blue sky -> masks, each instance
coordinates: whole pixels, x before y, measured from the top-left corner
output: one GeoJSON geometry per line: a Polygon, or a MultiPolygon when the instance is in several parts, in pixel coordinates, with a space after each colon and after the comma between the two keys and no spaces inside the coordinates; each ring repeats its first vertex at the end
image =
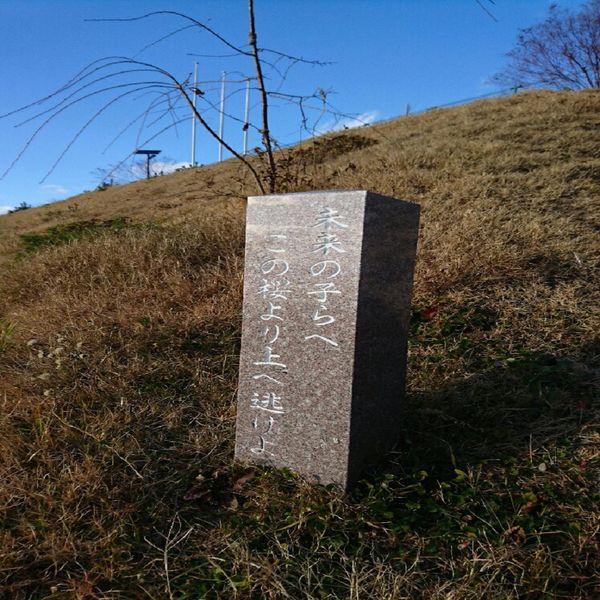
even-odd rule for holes
{"type": "MultiPolygon", "coordinates": [[[[408,104],[413,112],[495,91],[487,80],[505,64],[504,54],[513,46],[518,29],[544,19],[551,0],[480,0],[495,16],[495,21],[473,0],[255,0],[259,46],[310,59],[331,62],[327,66],[295,65],[280,89],[291,94],[310,95],[318,89],[328,90],[327,101],[338,111],[337,126],[390,118],[404,113],[408,104]]],[[[224,70],[231,81],[252,74],[252,66],[238,57],[214,58],[231,52],[204,32],[190,28],[142,51],[144,47],[187,23],[173,16],[159,16],[132,22],[96,22],[88,19],[136,17],[155,10],[179,11],[204,22],[239,47],[247,44],[247,8],[245,0],[101,0],[0,0],[2,62],[0,66],[0,111],[1,115],[50,94],[92,61],[109,56],[126,56],[161,66],[183,81],[198,63],[203,94],[198,105],[213,126],[218,128],[218,115],[208,104],[218,102],[220,73],[224,70]]],[[[85,123],[115,95],[114,91],[86,99],[63,111],[38,133],[12,169],[0,181],[0,213],[22,202],[38,205],[96,188],[103,175],[151,136],[179,119],[180,123],[144,146],[163,150],[155,163],[166,171],[190,161],[191,121],[187,107],[175,105],[172,113],[162,110],[157,96],[132,93],[105,110],[83,131],[49,175],[48,171],[85,123]],[[113,140],[139,114],[140,120],[113,140]],[[140,131],[141,117],[146,112],[146,128],[140,131]]],[[[0,120],[0,174],[7,169],[44,119],[14,126],[50,106],[51,102],[0,120]]],[[[298,107],[274,100],[272,110],[272,132],[280,144],[288,144],[308,135],[302,128],[298,107]]],[[[201,165],[217,161],[217,143],[202,130],[198,130],[196,158],[201,165]]],[[[226,113],[243,120],[244,100],[243,85],[231,84],[227,86],[226,113]]],[[[228,117],[225,121],[225,135],[237,149],[242,149],[242,124],[228,117]]],[[[307,108],[308,119],[320,118],[317,128],[321,132],[337,124],[333,114],[321,114],[318,102],[313,101],[314,109],[307,108]]],[[[139,176],[139,169],[126,159],[116,176],[139,176]]],[[[258,95],[252,91],[250,122],[258,122],[258,95]]],[[[107,80],[121,85],[132,81],[132,75],[107,80]]],[[[250,130],[250,148],[259,144],[258,133],[250,130]]],[[[566,7],[579,6],[580,0],[559,2],[566,7]]],[[[279,85],[274,73],[270,74],[269,86],[279,85]]],[[[138,81],[145,81],[149,74],[143,73],[138,81]]]]}

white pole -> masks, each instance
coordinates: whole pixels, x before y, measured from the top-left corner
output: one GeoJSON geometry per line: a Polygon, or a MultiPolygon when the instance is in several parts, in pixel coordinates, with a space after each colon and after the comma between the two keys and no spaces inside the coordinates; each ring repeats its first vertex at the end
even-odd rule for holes
{"type": "Polygon", "coordinates": [[[192,136],[191,159],[191,163],[192,167],[196,167],[196,118],[195,114],[197,93],[198,79],[198,63],[196,62],[194,66],[194,72],[193,97],[192,101],[194,110],[192,112],[192,136]]]}
{"type": "Polygon", "coordinates": [[[250,86],[250,78],[248,78],[246,87],[245,108],[244,118],[243,141],[243,155],[247,155],[247,147],[248,137],[249,121],[248,123],[249,115],[249,108],[250,86]]]}
{"type": "MultiPolygon", "coordinates": [[[[220,112],[219,136],[221,140],[223,139],[224,127],[224,114],[225,92],[225,71],[222,72],[221,85],[220,112]]],[[[223,147],[221,142],[219,142],[218,155],[218,161],[221,162],[223,153],[223,147]]]]}

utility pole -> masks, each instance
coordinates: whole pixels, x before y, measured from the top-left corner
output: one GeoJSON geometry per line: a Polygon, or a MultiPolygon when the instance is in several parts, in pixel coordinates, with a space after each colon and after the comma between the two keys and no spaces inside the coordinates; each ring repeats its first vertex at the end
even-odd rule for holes
{"type": "MultiPolygon", "coordinates": [[[[220,111],[219,136],[221,140],[223,139],[224,129],[224,116],[225,94],[225,71],[223,71],[221,78],[221,88],[220,111]]],[[[218,161],[221,162],[223,153],[223,146],[221,142],[219,142],[218,155],[218,161]]]]}
{"type": "MultiPolygon", "coordinates": [[[[218,136],[222,141],[224,137],[225,101],[225,88],[227,83],[238,84],[246,83],[245,114],[245,120],[243,129],[244,133],[244,139],[243,144],[244,148],[243,155],[247,154],[248,137],[247,133],[249,126],[249,113],[250,91],[251,93],[250,82],[256,77],[246,77],[240,80],[232,79],[226,79],[226,72],[222,71],[220,80],[216,80],[198,81],[197,72],[198,63],[195,63],[194,76],[194,85],[192,89],[194,96],[192,99],[193,112],[196,106],[196,96],[205,93],[198,89],[199,84],[209,84],[220,83],[219,127],[218,136]]],[[[196,165],[195,154],[196,156],[196,134],[197,120],[193,114],[192,129],[192,166],[196,165]]],[[[223,161],[223,144],[219,141],[218,152],[218,162],[223,161]]]]}
{"type": "Polygon", "coordinates": [[[196,108],[196,102],[198,86],[198,63],[196,62],[194,66],[194,73],[193,94],[192,105],[193,103],[192,120],[192,136],[191,159],[191,166],[194,167],[196,166],[196,118],[195,114],[196,108]]]}

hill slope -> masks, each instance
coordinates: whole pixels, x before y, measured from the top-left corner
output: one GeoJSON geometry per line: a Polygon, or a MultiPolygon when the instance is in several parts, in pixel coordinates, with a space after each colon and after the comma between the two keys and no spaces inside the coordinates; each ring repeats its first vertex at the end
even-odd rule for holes
{"type": "Polygon", "coordinates": [[[256,191],[235,161],[82,195],[59,203],[0,217],[0,403],[0,589],[10,598],[238,597],[243,598],[593,598],[598,563],[599,373],[600,93],[575,93],[531,93],[419,115],[310,142],[282,157],[282,189],[363,188],[421,203],[423,210],[415,288],[405,425],[398,448],[349,495],[307,485],[288,474],[232,466],[243,255],[244,197],[256,191]]]}

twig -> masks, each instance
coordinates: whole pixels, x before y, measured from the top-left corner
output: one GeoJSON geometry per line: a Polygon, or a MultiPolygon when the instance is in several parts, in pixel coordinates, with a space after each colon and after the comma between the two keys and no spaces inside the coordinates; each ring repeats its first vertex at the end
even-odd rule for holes
{"type": "Polygon", "coordinates": [[[261,132],[263,144],[267,153],[268,167],[269,191],[274,192],[276,188],[276,166],[273,154],[271,135],[269,130],[268,115],[268,95],[265,86],[261,62],[257,45],[257,39],[254,14],[254,4],[253,0],[249,0],[248,4],[249,10],[249,41],[252,55],[254,59],[257,80],[262,100],[261,104],[262,126],[261,132]]]}
{"type": "Polygon", "coordinates": [[[169,551],[185,540],[192,532],[194,528],[190,527],[187,531],[181,534],[181,520],[178,513],[173,517],[166,536],[165,536],[165,543],[163,549],[160,548],[145,537],[144,540],[153,548],[162,553],[163,559],[163,566],[165,574],[166,584],[168,596],[172,600],[174,597],[171,587],[169,564],[169,551]],[[178,530],[172,539],[173,529],[177,521],[178,530]]]}

